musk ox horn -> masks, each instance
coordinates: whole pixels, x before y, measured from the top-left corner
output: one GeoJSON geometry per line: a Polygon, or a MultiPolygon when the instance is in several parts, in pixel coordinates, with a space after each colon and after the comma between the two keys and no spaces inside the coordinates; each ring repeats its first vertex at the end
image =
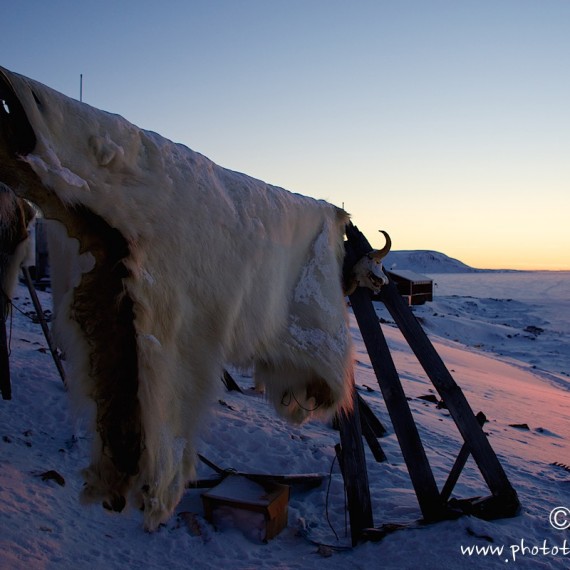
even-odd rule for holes
{"type": "Polygon", "coordinates": [[[372,251],[369,255],[371,258],[379,261],[386,257],[390,251],[392,243],[391,239],[388,233],[383,230],[378,230],[385,236],[386,242],[385,246],[381,249],[372,251]]]}

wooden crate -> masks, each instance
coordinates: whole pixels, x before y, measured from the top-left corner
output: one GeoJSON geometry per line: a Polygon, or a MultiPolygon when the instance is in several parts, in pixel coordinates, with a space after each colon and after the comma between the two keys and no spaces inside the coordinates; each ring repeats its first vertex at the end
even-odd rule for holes
{"type": "Polygon", "coordinates": [[[205,518],[217,527],[231,526],[239,528],[249,536],[258,538],[263,541],[272,539],[287,526],[288,514],[289,486],[275,483],[263,483],[255,482],[241,475],[229,475],[222,482],[212,489],[202,494],[205,518]]]}

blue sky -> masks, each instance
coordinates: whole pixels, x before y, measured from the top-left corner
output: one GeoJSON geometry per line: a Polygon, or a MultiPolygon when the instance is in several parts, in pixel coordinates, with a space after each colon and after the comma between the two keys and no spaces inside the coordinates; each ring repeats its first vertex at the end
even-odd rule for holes
{"type": "Polygon", "coordinates": [[[115,1],[34,1],[6,3],[2,8],[1,65],[42,82],[70,96],[79,98],[79,76],[83,74],[83,100],[96,107],[121,114],[133,123],[197,150],[222,165],[303,194],[343,204],[374,245],[383,244],[377,229],[387,229],[392,234],[395,249],[436,249],[477,267],[570,269],[570,27],[570,2],[565,0],[391,1],[286,0],[115,1]]]}

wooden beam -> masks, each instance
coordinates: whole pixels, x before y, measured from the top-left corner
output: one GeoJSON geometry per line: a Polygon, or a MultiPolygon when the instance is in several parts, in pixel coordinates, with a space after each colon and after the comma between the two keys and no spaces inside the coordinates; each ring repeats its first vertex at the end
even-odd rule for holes
{"type": "Polygon", "coordinates": [[[222,380],[226,387],[228,391],[237,391],[243,394],[243,391],[228,371],[224,369],[223,373],[222,380]]]}
{"type": "Polygon", "coordinates": [[[357,393],[357,400],[358,400],[360,416],[363,424],[364,424],[365,420],[372,430],[376,438],[383,437],[386,433],[386,429],[378,419],[374,413],[366,402],[361,395],[357,393]]]}
{"type": "MultiPolygon", "coordinates": [[[[470,455],[469,447],[464,443],[445,483],[441,493],[442,500],[447,503],[462,471],[470,455]]],[[[486,416],[483,412],[479,412],[476,417],[480,425],[483,426],[486,420],[486,416]]]]}
{"type": "MultiPolygon", "coordinates": [[[[426,520],[436,520],[444,516],[445,510],[428,460],[398,375],[371,299],[372,292],[359,286],[349,298],[392,422],[423,515],[426,520]]],[[[367,240],[354,224],[348,224],[346,229],[345,256],[343,271],[344,284],[350,283],[350,274],[355,263],[373,249],[367,240]]]]}
{"type": "Polygon", "coordinates": [[[64,386],[66,386],[66,382],[65,371],[49,330],[41,304],[38,297],[28,268],[24,266],[22,269],[25,280],[39,321],[51,354],[64,386]]]}
{"type": "Polygon", "coordinates": [[[397,372],[371,300],[371,291],[358,287],[350,297],[350,301],[391,419],[423,516],[427,520],[435,520],[441,517],[444,510],[436,483],[397,372]]]}
{"type": "Polygon", "coordinates": [[[359,410],[356,391],[353,387],[353,411],[348,413],[343,409],[338,415],[340,432],[341,450],[340,463],[347,495],[352,544],[354,546],[360,541],[365,528],[373,527],[373,518],[368,476],[363,445],[359,410]]]}
{"type": "Polygon", "coordinates": [[[188,488],[194,488],[211,487],[216,485],[228,475],[238,475],[249,478],[254,481],[279,483],[305,489],[315,488],[320,486],[327,477],[327,474],[314,473],[300,474],[284,474],[252,473],[244,472],[231,468],[224,469],[215,464],[200,454],[198,454],[199,460],[212,469],[218,475],[213,478],[191,481],[185,486],[188,488]]]}
{"type": "Polygon", "coordinates": [[[375,434],[374,429],[369,422],[367,418],[363,416],[363,415],[360,409],[361,415],[361,427],[363,436],[367,443],[377,463],[383,462],[387,460],[387,458],[378,440],[378,436],[375,434]]]}

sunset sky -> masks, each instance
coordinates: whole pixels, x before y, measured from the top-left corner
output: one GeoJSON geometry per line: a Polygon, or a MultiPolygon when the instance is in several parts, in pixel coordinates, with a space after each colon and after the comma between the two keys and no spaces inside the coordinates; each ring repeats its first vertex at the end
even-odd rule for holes
{"type": "Polygon", "coordinates": [[[374,245],[383,245],[378,228],[391,233],[395,249],[434,249],[480,268],[570,269],[570,2],[566,0],[174,0],[29,1],[3,2],[1,14],[0,65],[44,83],[77,99],[83,73],[83,100],[96,107],[122,115],[131,122],[201,152],[219,164],[300,193],[343,205],[374,245]]]}

